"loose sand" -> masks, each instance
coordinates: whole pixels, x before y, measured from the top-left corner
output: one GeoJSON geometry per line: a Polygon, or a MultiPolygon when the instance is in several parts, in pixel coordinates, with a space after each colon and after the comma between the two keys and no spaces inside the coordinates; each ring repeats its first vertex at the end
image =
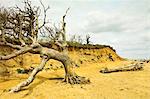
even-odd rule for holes
{"type": "Polygon", "coordinates": [[[91,81],[91,84],[83,85],[71,85],[63,83],[61,81],[64,76],[64,71],[63,69],[55,70],[44,70],[39,73],[33,83],[29,86],[25,88],[21,91],[17,93],[10,93],[4,91],[14,86],[27,78],[29,76],[26,74],[22,74],[14,75],[17,77],[1,77],[0,80],[0,99],[22,99],[20,98],[29,99],[150,99],[150,63],[146,64],[143,71],[138,71],[120,72],[107,74],[103,74],[98,71],[104,67],[109,67],[126,65],[131,63],[131,61],[116,61],[118,62],[97,63],[85,63],[80,67],[75,69],[75,70],[77,74],[82,76],[89,77],[91,81]]]}

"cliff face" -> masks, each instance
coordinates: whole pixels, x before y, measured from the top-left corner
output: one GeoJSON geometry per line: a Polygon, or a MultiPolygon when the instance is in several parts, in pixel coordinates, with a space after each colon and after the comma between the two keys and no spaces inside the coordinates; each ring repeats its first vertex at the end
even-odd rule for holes
{"type": "Polygon", "coordinates": [[[78,62],[76,63],[91,62],[107,62],[112,61],[123,60],[123,58],[122,58],[119,56],[118,56],[116,52],[109,47],[106,47],[102,48],[97,49],[99,48],[97,48],[93,49],[95,48],[90,49],[86,48],[88,49],[81,49],[83,48],[77,49],[76,48],[69,51],[69,54],[72,59],[76,61],[78,62]]]}
{"type": "MultiPolygon", "coordinates": [[[[100,47],[102,48],[94,47],[90,48],[92,47],[87,48],[89,47],[68,47],[68,51],[69,55],[78,65],[82,64],[86,62],[107,62],[111,61],[124,60],[119,56],[118,56],[115,50],[108,46],[104,47],[100,47]]],[[[5,61],[0,61],[0,63],[7,66],[7,67],[11,66],[9,67],[17,67],[15,66],[23,67],[35,65],[38,65],[40,62],[40,57],[39,55],[35,55],[28,53],[27,54],[21,55],[13,59],[5,61]]],[[[4,55],[8,53],[12,53],[14,51],[8,47],[4,46],[2,47],[1,45],[0,50],[0,54],[3,54],[4,55]]],[[[48,63],[48,64],[52,64],[55,65],[55,63],[58,63],[56,62],[51,61],[49,62],[48,63]]]]}

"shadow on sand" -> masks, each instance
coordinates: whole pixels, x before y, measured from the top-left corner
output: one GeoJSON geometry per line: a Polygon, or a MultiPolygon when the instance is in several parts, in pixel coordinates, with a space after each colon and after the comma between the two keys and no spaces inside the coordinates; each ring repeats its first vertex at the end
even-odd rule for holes
{"type": "Polygon", "coordinates": [[[40,80],[37,82],[32,84],[28,87],[22,89],[21,91],[25,91],[28,90],[28,92],[24,95],[21,97],[24,98],[32,93],[34,88],[39,85],[40,85],[46,81],[49,80],[58,80],[56,81],[61,80],[65,79],[61,77],[47,78],[42,76],[38,76],[36,77],[40,80]]]}

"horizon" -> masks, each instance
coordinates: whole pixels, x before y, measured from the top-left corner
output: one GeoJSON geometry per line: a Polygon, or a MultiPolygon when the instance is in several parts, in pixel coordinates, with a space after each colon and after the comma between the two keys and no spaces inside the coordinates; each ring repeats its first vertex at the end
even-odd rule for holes
{"type": "MultiPolygon", "coordinates": [[[[66,18],[67,28],[67,32],[68,36],[76,34],[76,35],[80,35],[83,37],[88,34],[91,36],[91,42],[95,44],[101,44],[108,45],[112,46],[121,57],[123,57],[131,59],[149,59],[150,57],[149,52],[150,54],[150,20],[149,22],[150,16],[150,5],[149,7],[150,1],[148,0],[41,0],[45,6],[50,6],[50,10],[49,8],[47,15],[47,19],[51,21],[53,23],[60,23],[62,17],[68,7],[70,7],[70,9],[68,13],[66,18]]],[[[10,7],[11,3],[11,7],[16,5],[21,6],[23,5],[22,0],[2,0],[0,6],[10,7]]],[[[41,6],[39,0],[32,0],[33,5],[41,6]]]]}

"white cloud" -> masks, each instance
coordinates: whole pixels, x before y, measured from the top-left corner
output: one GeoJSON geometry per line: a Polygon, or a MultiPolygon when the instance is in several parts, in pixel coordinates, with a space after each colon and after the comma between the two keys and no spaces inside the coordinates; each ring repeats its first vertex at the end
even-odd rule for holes
{"type": "Polygon", "coordinates": [[[147,26],[150,26],[150,23],[148,21],[150,18],[149,16],[148,18],[148,15],[143,16],[143,15],[136,16],[132,15],[125,15],[121,12],[115,12],[111,13],[100,11],[92,11],[94,12],[89,12],[86,19],[85,20],[85,21],[82,28],[85,32],[92,32],[96,33],[105,32],[119,32],[117,33],[124,32],[131,32],[133,33],[144,30],[145,28],[149,28],[150,30],[150,27],[147,26]]]}
{"type": "MultiPolygon", "coordinates": [[[[102,10],[93,11],[89,12],[86,18],[85,20],[84,18],[84,24],[82,28],[82,30],[89,33],[90,31],[92,35],[94,35],[92,40],[96,43],[96,42],[104,44],[109,44],[116,48],[117,50],[117,52],[121,55],[125,57],[134,58],[142,58],[146,57],[146,58],[150,57],[149,52],[150,54],[150,17],[147,10],[146,10],[147,12],[142,12],[142,15],[139,9],[139,12],[137,8],[137,10],[136,14],[130,12],[130,9],[126,8],[126,10],[122,10],[127,12],[122,12],[120,9],[116,11],[110,12],[100,11],[102,10]]],[[[147,7],[143,9],[147,9],[149,8],[147,7]]]]}
{"type": "MultiPolygon", "coordinates": [[[[42,0],[45,5],[50,5],[51,9],[48,13],[48,17],[47,18],[51,20],[55,20],[52,22],[59,22],[66,9],[71,6],[71,9],[68,14],[66,19],[67,23],[67,32],[70,34],[80,34],[83,36],[87,34],[85,33],[91,33],[91,37],[92,42],[101,44],[105,44],[113,46],[121,56],[134,58],[138,56],[142,58],[146,57],[150,57],[150,8],[149,3],[150,5],[150,0],[42,0]]],[[[21,6],[21,2],[24,0],[1,0],[1,6],[12,6],[16,4],[21,6]]],[[[32,0],[35,6],[36,5],[40,5],[38,0],[32,0]]]]}

